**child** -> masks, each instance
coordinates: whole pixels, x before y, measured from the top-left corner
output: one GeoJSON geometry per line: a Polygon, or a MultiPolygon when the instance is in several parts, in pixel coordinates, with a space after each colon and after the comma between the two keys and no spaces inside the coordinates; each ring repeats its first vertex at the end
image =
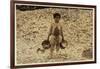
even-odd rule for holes
{"type": "Polygon", "coordinates": [[[61,17],[62,16],[58,13],[55,13],[54,15],[53,13],[54,23],[52,23],[50,29],[48,37],[47,41],[48,39],[49,41],[51,46],[50,49],[50,55],[51,59],[53,57],[53,53],[55,46],[56,48],[56,52],[58,52],[60,47],[60,43],[64,40],[62,29],[62,26],[59,21],[60,21],[61,17]]]}

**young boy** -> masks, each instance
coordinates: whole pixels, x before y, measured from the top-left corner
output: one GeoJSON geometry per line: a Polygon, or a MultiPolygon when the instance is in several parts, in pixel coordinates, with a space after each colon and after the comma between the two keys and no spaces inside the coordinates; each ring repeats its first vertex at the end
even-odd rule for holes
{"type": "Polygon", "coordinates": [[[62,26],[59,21],[60,21],[61,17],[62,16],[58,13],[54,13],[56,14],[53,14],[54,21],[51,25],[49,33],[48,38],[49,41],[51,46],[50,51],[50,55],[51,59],[53,56],[53,52],[55,47],[56,47],[56,52],[58,52],[60,47],[60,43],[64,40],[62,29],[62,26]]]}

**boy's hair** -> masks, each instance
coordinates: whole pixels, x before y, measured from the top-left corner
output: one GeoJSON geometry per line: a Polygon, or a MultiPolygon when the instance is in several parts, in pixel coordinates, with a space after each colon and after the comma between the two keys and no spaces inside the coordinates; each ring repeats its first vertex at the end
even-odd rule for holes
{"type": "Polygon", "coordinates": [[[57,15],[58,16],[59,16],[60,19],[61,17],[62,16],[58,13],[54,13],[53,16],[55,19],[57,15]]]}

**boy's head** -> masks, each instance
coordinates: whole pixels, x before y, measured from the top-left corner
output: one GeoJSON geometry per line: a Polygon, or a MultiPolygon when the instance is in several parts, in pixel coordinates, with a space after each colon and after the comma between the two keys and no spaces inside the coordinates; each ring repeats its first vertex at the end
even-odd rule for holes
{"type": "Polygon", "coordinates": [[[62,16],[58,13],[55,13],[54,12],[53,17],[55,21],[55,23],[59,23],[59,21],[61,17],[62,16]]]}

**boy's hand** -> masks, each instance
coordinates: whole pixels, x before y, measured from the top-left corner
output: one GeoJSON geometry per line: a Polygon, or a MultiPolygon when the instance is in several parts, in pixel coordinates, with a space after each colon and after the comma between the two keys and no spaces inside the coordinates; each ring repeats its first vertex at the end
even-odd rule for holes
{"type": "Polygon", "coordinates": [[[47,39],[48,41],[50,40],[48,39],[47,39]]]}
{"type": "Polygon", "coordinates": [[[65,41],[63,37],[62,41],[65,41]]]}

